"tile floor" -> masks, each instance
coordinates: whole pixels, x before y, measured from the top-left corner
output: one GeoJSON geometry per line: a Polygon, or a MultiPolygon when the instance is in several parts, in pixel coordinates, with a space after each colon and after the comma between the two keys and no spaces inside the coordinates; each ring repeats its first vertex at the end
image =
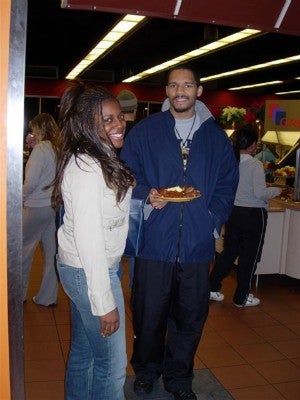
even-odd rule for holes
{"type": "MultiPolygon", "coordinates": [[[[241,309],[234,306],[231,301],[235,281],[234,272],[224,281],[223,291],[226,299],[221,303],[211,302],[209,315],[195,359],[196,377],[200,374],[209,374],[229,396],[236,400],[300,400],[300,281],[283,276],[274,275],[260,276],[258,288],[253,291],[263,302],[257,307],[241,309]]],[[[70,339],[70,321],[68,300],[60,287],[58,306],[49,309],[35,305],[30,299],[36,292],[40,278],[41,250],[37,249],[35,256],[31,276],[28,299],[24,306],[24,333],[25,367],[26,400],[64,400],[64,374],[70,339]]],[[[133,334],[131,324],[132,317],[129,305],[128,277],[126,271],[127,264],[125,259],[124,265],[125,273],[123,279],[124,292],[126,303],[127,345],[128,358],[131,354],[133,334]]],[[[128,363],[127,375],[129,381],[133,380],[131,367],[128,363]]],[[[229,397],[216,397],[212,393],[204,399],[224,399],[229,397]]]]}

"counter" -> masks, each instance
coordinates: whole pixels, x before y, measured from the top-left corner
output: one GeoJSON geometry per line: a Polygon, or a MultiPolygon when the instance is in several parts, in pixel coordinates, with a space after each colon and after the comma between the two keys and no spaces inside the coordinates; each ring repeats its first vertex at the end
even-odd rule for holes
{"type": "MultiPolygon", "coordinates": [[[[300,279],[300,203],[290,201],[282,200],[276,198],[269,201],[268,216],[268,221],[266,231],[264,244],[262,252],[261,261],[258,263],[256,273],[257,277],[261,274],[284,274],[294,278],[300,279]]],[[[216,240],[216,252],[221,253],[223,249],[223,244],[224,226],[220,238],[216,240]]]]}
{"type": "Polygon", "coordinates": [[[272,199],[269,204],[268,215],[268,222],[266,231],[265,240],[261,260],[258,264],[256,274],[272,274],[274,273],[285,274],[294,278],[300,279],[300,244],[299,240],[300,236],[300,203],[276,199],[272,199]]]}

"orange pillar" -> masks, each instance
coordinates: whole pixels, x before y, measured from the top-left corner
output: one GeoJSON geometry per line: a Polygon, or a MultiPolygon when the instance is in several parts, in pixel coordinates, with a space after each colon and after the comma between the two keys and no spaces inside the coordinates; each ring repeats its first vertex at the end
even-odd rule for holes
{"type": "Polygon", "coordinates": [[[7,278],[7,242],[6,201],[6,158],[7,118],[7,104],[8,82],[9,39],[11,8],[11,0],[1,0],[0,5],[0,95],[0,172],[1,170],[0,179],[0,363],[1,367],[0,380],[0,400],[10,400],[9,353],[8,327],[7,278]]]}

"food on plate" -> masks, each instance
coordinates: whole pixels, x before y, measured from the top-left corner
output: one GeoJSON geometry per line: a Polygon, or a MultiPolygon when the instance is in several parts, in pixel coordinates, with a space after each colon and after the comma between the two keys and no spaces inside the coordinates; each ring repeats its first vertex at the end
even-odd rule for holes
{"type": "Polygon", "coordinates": [[[293,196],[293,190],[290,188],[286,188],[282,190],[279,196],[280,200],[285,200],[283,201],[290,200],[291,200],[293,196]]]}
{"type": "Polygon", "coordinates": [[[294,176],[295,174],[295,167],[287,165],[287,166],[277,169],[274,172],[274,176],[282,176],[287,177],[294,176]]]}
{"type": "Polygon", "coordinates": [[[201,195],[200,191],[191,186],[187,186],[179,187],[181,186],[176,186],[174,187],[166,188],[162,188],[158,189],[158,191],[159,195],[166,199],[171,198],[179,198],[177,199],[184,198],[196,198],[200,196],[201,195]]]}

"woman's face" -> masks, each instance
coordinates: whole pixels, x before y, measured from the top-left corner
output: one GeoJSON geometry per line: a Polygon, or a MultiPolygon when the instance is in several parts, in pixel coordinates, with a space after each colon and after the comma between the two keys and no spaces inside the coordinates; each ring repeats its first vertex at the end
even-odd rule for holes
{"type": "Polygon", "coordinates": [[[108,99],[110,100],[105,100],[102,104],[102,113],[105,130],[105,132],[99,133],[101,137],[106,140],[109,138],[113,145],[116,149],[120,149],[123,145],[124,141],[124,137],[126,126],[125,118],[122,112],[118,101],[113,99],[108,99]]]}

